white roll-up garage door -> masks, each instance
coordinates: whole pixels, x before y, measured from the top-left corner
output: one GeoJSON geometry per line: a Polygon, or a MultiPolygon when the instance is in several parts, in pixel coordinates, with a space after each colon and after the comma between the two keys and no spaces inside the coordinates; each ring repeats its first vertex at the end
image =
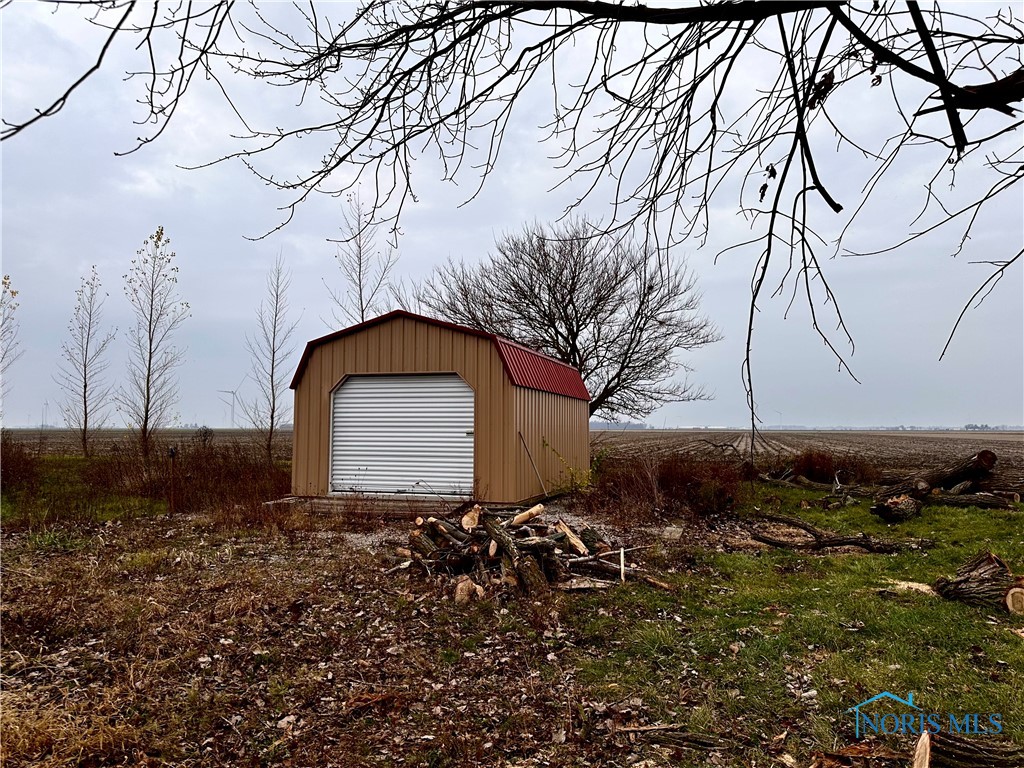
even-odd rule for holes
{"type": "Polygon", "coordinates": [[[358,375],[347,378],[332,395],[331,492],[434,494],[445,496],[470,496],[473,490],[474,468],[474,392],[459,376],[452,374],[410,375],[358,375]]]}

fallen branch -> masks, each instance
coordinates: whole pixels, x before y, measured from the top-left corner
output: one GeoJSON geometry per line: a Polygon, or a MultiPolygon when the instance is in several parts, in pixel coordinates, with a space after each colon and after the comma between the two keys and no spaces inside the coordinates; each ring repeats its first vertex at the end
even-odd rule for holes
{"type": "Polygon", "coordinates": [[[839,534],[818,528],[800,519],[776,514],[760,513],[757,519],[784,525],[801,530],[811,536],[811,541],[793,541],[776,538],[755,530],[750,536],[756,541],[779,548],[810,551],[847,546],[860,548],[873,553],[891,554],[934,546],[934,542],[926,539],[916,539],[904,541],[873,537],[863,532],[855,534],[839,534]]]}
{"type": "Polygon", "coordinates": [[[974,507],[982,509],[1013,509],[1013,504],[1011,500],[1000,495],[989,493],[969,493],[949,494],[932,492],[926,499],[925,503],[931,505],[940,505],[954,507],[974,507]]]}

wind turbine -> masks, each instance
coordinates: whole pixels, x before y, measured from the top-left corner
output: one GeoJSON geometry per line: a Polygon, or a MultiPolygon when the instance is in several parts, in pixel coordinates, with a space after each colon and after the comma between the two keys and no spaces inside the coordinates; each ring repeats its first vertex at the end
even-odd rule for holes
{"type": "Polygon", "coordinates": [[[236,428],[237,424],[235,418],[235,411],[237,400],[237,393],[241,386],[249,376],[247,373],[233,390],[216,390],[220,393],[232,395],[231,396],[230,404],[226,398],[220,398],[222,402],[230,406],[230,419],[232,428],[236,428]]]}

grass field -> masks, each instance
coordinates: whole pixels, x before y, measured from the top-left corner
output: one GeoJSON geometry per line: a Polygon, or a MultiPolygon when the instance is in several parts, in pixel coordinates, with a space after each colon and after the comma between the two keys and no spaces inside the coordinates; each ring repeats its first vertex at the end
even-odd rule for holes
{"type": "MultiPolygon", "coordinates": [[[[599,468],[591,490],[559,502],[551,514],[593,515],[616,543],[647,547],[635,556],[672,585],[671,592],[632,583],[601,592],[560,594],[534,602],[493,587],[484,601],[455,606],[450,579],[394,568],[409,525],[259,507],[251,495],[195,495],[194,506],[169,515],[159,487],[118,483],[120,465],[101,471],[70,457],[44,457],[33,487],[4,488],[0,741],[3,765],[266,765],[751,766],[810,765],[816,753],[837,751],[856,743],[850,707],[880,691],[909,692],[930,712],[999,712],[1007,739],[1024,744],[1024,619],[895,588],[894,581],[932,582],[984,548],[996,552],[1017,572],[1024,572],[1024,512],[926,507],[924,516],[895,528],[880,523],[862,503],[828,511],[808,491],[735,485],[724,464],[680,465],[702,486],[676,505],[671,484],[660,487],[657,504],[610,473],[631,471],[629,463],[599,468]],[[763,547],[748,537],[754,509],[793,515],[834,531],[935,539],[935,548],[889,556],[834,550],[818,555],[763,547]],[[658,730],[633,730],[670,723],[715,741],[694,750],[658,730]],[[92,500],[73,513],[54,508],[89,490],[92,500]],[[686,531],[679,541],[657,535],[669,523],[686,531]],[[89,471],[106,482],[90,492],[89,471]]],[[[256,472],[253,456],[206,453],[203,466],[218,466],[226,488],[230,472],[256,472]]],[[[868,741],[904,751],[908,737],[868,741]]]]}

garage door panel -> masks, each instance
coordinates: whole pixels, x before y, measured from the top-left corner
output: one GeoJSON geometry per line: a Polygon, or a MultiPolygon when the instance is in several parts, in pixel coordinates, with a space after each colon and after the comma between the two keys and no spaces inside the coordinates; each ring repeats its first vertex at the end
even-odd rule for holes
{"type": "Polygon", "coordinates": [[[331,469],[331,491],[336,492],[435,494],[462,496],[472,495],[474,473],[473,456],[474,392],[458,375],[428,375],[354,376],[346,380],[333,394],[331,469]]]}

